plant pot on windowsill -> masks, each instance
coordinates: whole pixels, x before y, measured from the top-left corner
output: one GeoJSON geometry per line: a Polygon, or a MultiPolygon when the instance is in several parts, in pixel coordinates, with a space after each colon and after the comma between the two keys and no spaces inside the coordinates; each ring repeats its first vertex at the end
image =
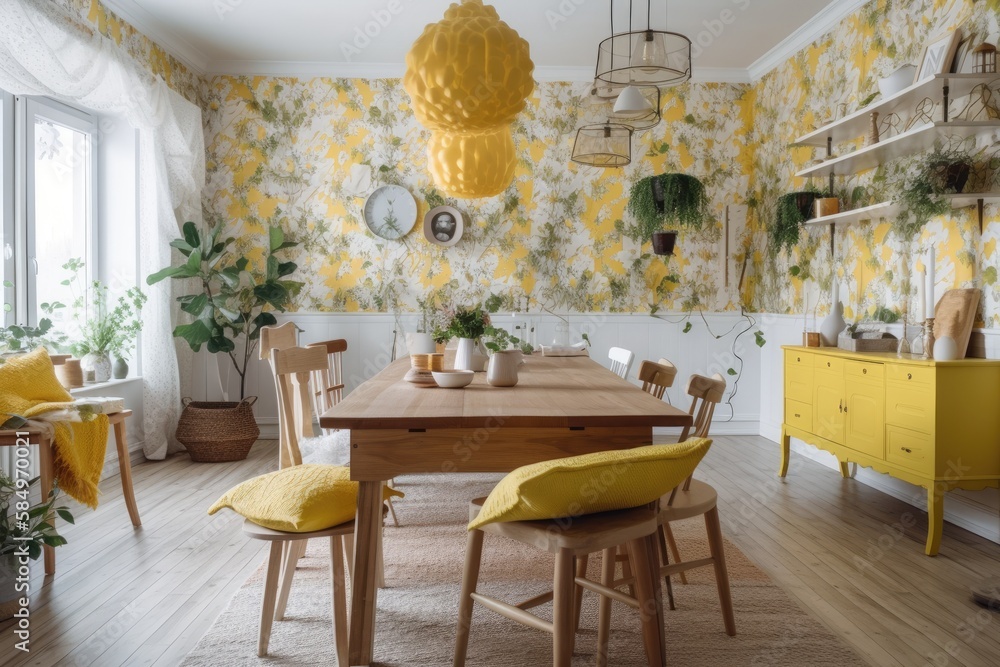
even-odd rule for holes
{"type": "Polygon", "coordinates": [[[677,231],[660,231],[652,233],[652,240],[653,250],[656,255],[665,256],[673,256],[678,233],[677,231]]]}
{"type": "Polygon", "coordinates": [[[193,462],[228,462],[244,460],[261,434],[251,409],[258,397],[250,397],[238,402],[196,402],[189,398],[183,399],[184,408],[177,426],[176,438],[188,451],[193,462]]]}

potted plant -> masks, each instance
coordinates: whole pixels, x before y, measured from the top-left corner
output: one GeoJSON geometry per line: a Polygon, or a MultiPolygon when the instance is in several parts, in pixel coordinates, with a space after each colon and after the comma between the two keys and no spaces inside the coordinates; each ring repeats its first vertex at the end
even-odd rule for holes
{"type": "Polygon", "coordinates": [[[90,286],[90,295],[87,305],[89,317],[84,315],[84,300],[80,299],[74,304],[80,331],[77,341],[69,347],[75,355],[82,359],[84,369],[94,369],[96,382],[105,382],[113,376],[122,380],[129,372],[126,364],[122,375],[120,363],[116,372],[111,360],[112,354],[119,360],[133,345],[143,326],[141,311],[148,297],[135,286],[118,298],[112,307],[108,287],[99,281],[93,281],[90,286]]]}
{"type": "Polygon", "coordinates": [[[485,344],[490,353],[490,358],[487,373],[487,381],[491,386],[506,387],[511,387],[516,385],[518,381],[518,369],[523,360],[524,353],[520,347],[521,340],[509,333],[506,329],[488,326],[484,335],[485,344]]]}
{"type": "Polygon", "coordinates": [[[222,223],[203,234],[193,222],[183,224],[183,236],[170,243],[185,259],[148,277],[146,282],[151,285],[166,279],[197,281],[197,289],[176,299],[191,321],[174,328],[174,336],[183,339],[195,353],[205,346],[210,353],[227,355],[240,380],[240,401],[196,402],[186,399],[176,436],[196,461],[232,461],[245,459],[260,432],[251,409],[257,397],[246,397],[246,373],[259,343],[261,327],[277,324],[274,312],[285,312],[303,287],[303,283],[288,278],[299,268],[294,262],[279,260],[279,254],[299,244],[286,239],[281,227],[271,226],[260,265],[252,264],[249,258],[234,251],[236,241],[233,237],[222,238],[222,223]]]}
{"type": "Polygon", "coordinates": [[[781,196],[778,201],[775,217],[770,229],[770,236],[775,248],[779,250],[783,249],[790,250],[799,242],[801,225],[813,217],[814,204],[820,193],[810,189],[804,191],[789,193],[781,196]]]}
{"type": "Polygon", "coordinates": [[[20,607],[19,600],[24,595],[16,590],[16,581],[19,570],[28,565],[29,560],[36,560],[41,556],[43,546],[57,547],[66,544],[66,539],[59,535],[50,518],[55,514],[72,525],[74,519],[68,508],[56,505],[59,490],[54,487],[47,501],[27,508],[18,505],[28,500],[31,488],[39,478],[30,481],[20,478],[16,482],[0,469],[0,622],[13,616],[20,607]]]}
{"type": "Polygon", "coordinates": [[[627,210],[635,220],[635,224],[625,234],[643,243],[647,238],[652,241],[655,253],[659,255],[669,255],[673,253],[678,232],[674,230],[665,231],[663,227],[672,226],[700,229],[710,215],[709,203],[703,184],[696,177],[679,173],[668,173],[644,178],[635,183],[631,190],[627,210]]]}
{"type": "Polygon", "coordinates": [[[930,220],[948,213],[951,209],[950,203],[939,195],[962,193],[968,183],[975,159],[971,153],[961,147],[938,145],[924,157],[920,159],[909,169],[902,169],[895,183],[895,194],[892,201],[899,207],[893,228],[904,238],[910,239],[930,220]]]}
{"type": "MultiPolygon", "coordinates": [[[[0,364],[4,363],[6,358],[31,351],[41,346],[47,348],[51,353],[62,350],[68,338],[63,334],[56,332],[51,318],[57,310],[65,308],[65,304],[58,302],[50,303],[46,302],[39,305],[40,310],[47,316],[39,320],[36,326],[30,326],[22,324],[13,324],[0,327],[0,364]]],[[[8,303],[3,303],[0,319],[13,311],[12,305],[8,303]]],[[[1,283],[5,289],[15,287],[12,282],[5,280],[1,283]]]]}
{"type": "Polygon", "coordinates": [[[458,348],[454,367],[458,370],[484,371],[488,360],[481,348],[481,340],[491,323],[489,313],[485,311],[481,304],[474,307],[459,306],[451,315],[446,329],[435,334],[437,340],[444,334],[450,339],[455,338],[459,339],[458,348]]]}

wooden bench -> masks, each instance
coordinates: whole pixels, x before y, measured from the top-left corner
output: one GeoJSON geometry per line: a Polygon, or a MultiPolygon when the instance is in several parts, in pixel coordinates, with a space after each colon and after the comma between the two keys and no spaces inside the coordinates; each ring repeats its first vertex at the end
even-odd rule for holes
{"type": "MultiPolygon", "coordinates": [[[[122,488],[130,519],[134,527],[140,527],[141,523],[135,498],[131,474],[131,467],[126,437],[125,420],[133,414],[131,410],[108,414],[109,423],[113,430],[118,453],[122,488]]],[[[48,498],[54,483],[52,442],[37,430],[28,429],[24,431],[0,431],[0,446],[16,446],[18,442],[18,433],[26,433],[29,444],[39,446],[39,461],[41,492],[43,498],[48,498]]],[[[45,575],[55,574],[55,549],[45,545],[44,552],[45,575]]]]}

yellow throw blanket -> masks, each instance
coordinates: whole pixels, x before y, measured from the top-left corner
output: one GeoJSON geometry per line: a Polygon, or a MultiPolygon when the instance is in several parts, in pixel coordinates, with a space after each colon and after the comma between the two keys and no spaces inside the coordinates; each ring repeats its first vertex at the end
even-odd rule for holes
{"type": "MultiPolygon", "coordinates": [[[[105,458],[109,425],[107,415],[97,415],[80,422],[53,421],[54,433],[53,462],[54,472],[59,488],[78,501],[95,509],[98,503],[98,487],[105,458]]],[[[33,352],[9,359],[0,366],[0,414],[0,425],[9,419],[8,414],[31,419],[72,407],[73,397],[58,383],[51,360],[43,347],[33,352]]]]}

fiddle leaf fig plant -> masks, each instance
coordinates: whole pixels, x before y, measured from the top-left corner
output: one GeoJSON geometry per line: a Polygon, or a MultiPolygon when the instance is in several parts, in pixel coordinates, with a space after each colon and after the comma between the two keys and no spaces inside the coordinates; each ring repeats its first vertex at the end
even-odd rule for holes
{"type": "Polygon", "coordinates": [[[277,324],[274,312],[285,312],[305,284],[288,278],[297,271],[297,264],[279,259],[279,253],[299,244],[287,239],[280,227],[271,226],[262,267],[254,265],[247,257],[234,252],[235,238],[221,238],[221,223],[204,234],[193,221],[183,224],[183,236],[169,243],[186,259],[147,277],[147,284],[152,285],[168,278],[176,280],[196,279],[200,288],[177,298],[183,312],[190,316],[192,322],[175,327],[173,335],[186,341],[193,351],[198,352],[204,344],[210,353],[227,353],[240,379],[240,399],[245,398],[246,372],[259,343],[261,327],[277,324]]]}

